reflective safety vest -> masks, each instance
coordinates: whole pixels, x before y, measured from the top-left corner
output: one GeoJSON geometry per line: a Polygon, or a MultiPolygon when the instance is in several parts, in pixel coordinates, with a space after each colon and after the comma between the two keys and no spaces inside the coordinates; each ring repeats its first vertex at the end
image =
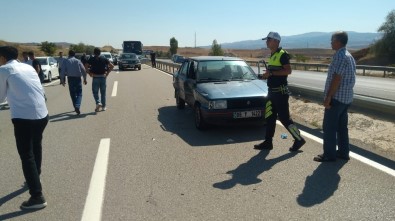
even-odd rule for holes
{"type": "Polygon", "coordinates": [[[271,56],[268,63],[268,69],[271,70],[280,70],[282,69],[282,65],[280,61],[281,56],[285,53],[288,53],[284,50],[282,49],[278,51],[277,51],[272,55],[271,56]]]}
{"type": "MultiPolygon", "coordinates": [[[[283,55],[288,53],[280,47],[276,52],[272,54],[269,60],[268,65],[268,69],[271,71],[282,70],[283,68],[280,60],[283,55]]],[[[267,83],[268,87],[273,89],[278,87],[285,86],[288,84],[287,81],[287,76],[270,76],[267,81],[267,83]]]]}

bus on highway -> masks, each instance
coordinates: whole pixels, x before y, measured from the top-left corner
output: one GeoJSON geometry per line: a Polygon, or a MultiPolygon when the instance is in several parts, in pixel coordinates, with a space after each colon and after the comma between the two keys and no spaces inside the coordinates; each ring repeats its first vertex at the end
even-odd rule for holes
{"type": "Polygon", "coordinates": [[[123,49],[123,53],[134,53],[138,55],[142,55],[143,51],[143,43],[142,45],[141,41],[124,41],[122,45],[123,49]]]}

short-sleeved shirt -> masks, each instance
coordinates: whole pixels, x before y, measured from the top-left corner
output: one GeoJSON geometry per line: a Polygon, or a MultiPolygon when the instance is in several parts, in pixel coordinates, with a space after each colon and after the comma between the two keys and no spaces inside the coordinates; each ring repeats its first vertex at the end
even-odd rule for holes
{"type": "Polygon", "coordinates": [[[346,104],[350,104],[353,99],[353,90],[355,83],[356,64],[354,59],[351,54],[347,51],[345,46],[337,51],[333,56],[332,61],[329,67],[325,87],[324,96],[326,97],[328,93],[331,83],[335,74],[341,75],[341,82],[338,89],[335,94],[332,98],[342,103],[346,104]]]}
{"type": "Polygon", "coordinates": [[[95,57],[91,57],[88,61],[89,66],[90,64],[90,72],[91,72],[96,75],[104,75],[107,69],[108,69],[109,61],[109,60],[103,57],[99,56],[93,56],[95,57]]]}

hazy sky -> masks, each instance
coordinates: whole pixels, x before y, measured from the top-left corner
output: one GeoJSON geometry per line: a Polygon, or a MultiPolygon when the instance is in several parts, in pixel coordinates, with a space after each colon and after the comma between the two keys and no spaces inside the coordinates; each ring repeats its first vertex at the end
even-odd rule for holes
{"type": "Polygon", "coordinates": [[[196,34],[196,46],[211,45],[215,38],[219,44],[245,40],[255,40],[267,35],[268,31],[277,31],[283,36],[288,36],[318,31],[323,32],[331,32],[339,30],[362,32],[375,32],[384,23],[389,12],[395,9],[395,0],[284,0],[280,1],[254,0],[116,0],[1,0],[0,17],[0,40],[15,42],[57,42],[82,43],[97,46],[111,45],[120,49],[123,40],[141,40],[145,46],[168,46],[171,37],[178,39],[179,47],[194,47],[196,34]]]}

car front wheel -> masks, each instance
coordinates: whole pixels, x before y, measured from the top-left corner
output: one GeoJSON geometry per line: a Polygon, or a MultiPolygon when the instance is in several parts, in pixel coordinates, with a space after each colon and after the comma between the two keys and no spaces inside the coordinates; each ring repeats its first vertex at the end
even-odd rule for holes
{"type": "Polygon", "coordinates": [[[201,112],[201,108],[199,106],[195,106],[195,125],[198,130],[203,130],[207,128],[207,125],[202,116],[201,112]]]}

